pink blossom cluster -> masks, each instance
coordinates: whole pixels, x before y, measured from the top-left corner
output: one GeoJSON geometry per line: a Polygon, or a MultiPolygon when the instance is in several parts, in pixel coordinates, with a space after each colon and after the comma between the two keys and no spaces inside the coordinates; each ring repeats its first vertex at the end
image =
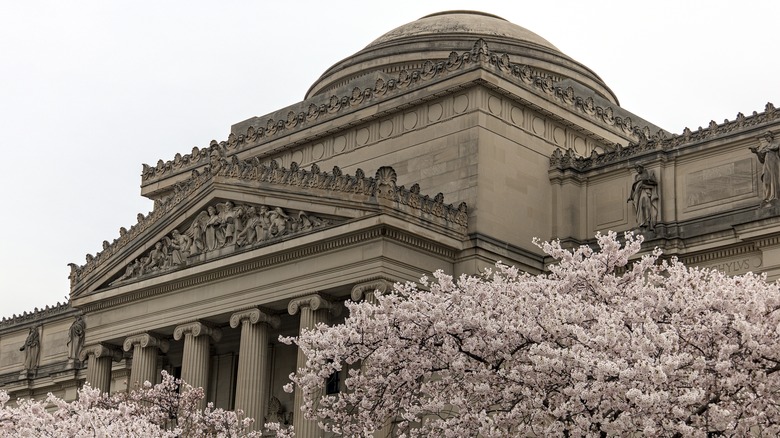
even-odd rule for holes
{"type": "Polygon", "coordinates": [[[77,401],[67,402],[51,394],[45,400],[21,399],[9,404],[9,395],[0,389],[0,437],[36,437],[58,438],[62,437],[119,438],[126,437],[195,438],[260,437],[259,433],[251,430],[252,420],[244,418],[241,412],[216,409],[211,405],[201,411],[197,403],[205,397],[202,388],[193,388],[163,371],[162,382],[155,385],[146,382],[142,387],[127,393],[106,394],[86,384],[78,392],[77,401]]]}
{"type": "Polygon", "coordinates": [[[391,293],[377,294],[377,304],[366,302],[348,304],[349,316],[342,325],[320,326],[283,341],[299,344],[308,358],[306,365],[291,376],[288,392],[296,386],[305,394],[304,415],[331,433],[349,436],[370,436],[378,429],[402,437],[613,436],[780,436],[780,290],[761,275],[730,277],[718,271],[686,267],[673,258],[663,259],[659,250],[637,258],[643,239],[626,233],[623,244],[615,233],[597,236],[598,250],[586,246],[566,251],[559,242],[536,243],[556,261],[544,275],[530,275],[500,264],[480,276],[461,276],[456,280],[440,271],[418,283],[397,284],[391,293]],[[347,391],[323,396],[326,379],[339,371],[347,391]]]}

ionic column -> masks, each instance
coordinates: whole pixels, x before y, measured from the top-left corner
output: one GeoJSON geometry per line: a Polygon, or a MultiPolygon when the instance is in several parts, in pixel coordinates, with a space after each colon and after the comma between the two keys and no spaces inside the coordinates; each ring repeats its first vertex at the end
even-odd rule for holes
{"type": "Polygon", "coordinates": [[[363,283],[357,284],[352,288],[351,295],[352,300],[357,302],[363,299],[372,304],[378,304],[375,295],[375,290],[384,293],[392,289],[392,284],[389,280],[379,279],[377,280],[370,281],[363,283]]]}
{"type": "Polygon", "coordinates": [[[118,361],[122,359],[122,352],[117,348],[101,344],[93,344],[82,348],[79,355],[79,360],[82,362],[87,361],[87,372],[86,381],[94,388],[99,389],[104,393],[109,392],[110,388],[112,361],[118,361]]]}
{"type": "MultiPolygon", "coordinates": [[[[290,301],[288,305],[288,314],[294,315],[300,312],[300,331],[307,329],[312,329],[319,323],[324,323],[328,322],[329,310],[334,306],[319,295],[310,295],[290,301]]],[[[303,438],[312,438],[320,436],[320,429],[317,425],[317,422],[312,420],[306,420],[301,410],[303,403],[303,394],[300,388],[295,386],[293,422],[296,437],[303,438]]],[[[298,347],[296,371],[306,366],[306,357],[302,350],[298,347]]],[[[312,394],[316,404],[322,394],[312,394]]]]}
{"type": "Polygon", "coordinates": [[[279,316],[266,314],[258,309],[254,308],[234,313],[230,319],[230,328],[236,328],[241,324],[241,331],[235,401],[235,409],[241,409],[246,417],[255,419],[253,428],[257,430],[261,429],[264,422],[267,402],[270,397],[269,385],[267,377],[268,371],[269,328],[278,328],[280,323],[279,316]]]}
{"type": "MultiPolygon", "coordinates": [[[[221,329],[209,327],[197,321],[180,325],[175,328],[173,333],[174,339],[178,341],[184,338],[184,343],[181,379],[194,388],[202,388],[207,395],[210,358],[210,338],[217,342],[221,339],[221,329]]],[[[206,407],[206,400],[205,397],[199,403],[201,409],[206,407]]]]}
{"type": "Polygon", "coordinates": [[[169,345],[167,340],[154,337],[147,333],[130,336],[126,339],[123,346],[124,351],[129,352],[132,348],[133,354],[132,365],[129,386],[131,390],[135,385],[142,386],[146,380],[153,384],[157,383],[157,368],[158,350],[164,353],[168,351],[169,345]]]}
{"type": "MultiPolygon", "coordinates": [[[[356,284],[351,291],[351,297],[353,301],[359,301],[363,299],[367,302],[373,305],[377,305],[377,299],[374,292],[379,291],[384,293],[392,288],[392,282],[382,279],[377,279],[379,280],[369,281],[364,283],[356,284]]],[[[376,438],[385,438],[391,436],[392,428],[391,418],[387,418],[385,421],[383,426],[376,430],[373,435],[376,438]]],[[[361,372],[364,372],[366,363],[361,363],[361,372]]]]}

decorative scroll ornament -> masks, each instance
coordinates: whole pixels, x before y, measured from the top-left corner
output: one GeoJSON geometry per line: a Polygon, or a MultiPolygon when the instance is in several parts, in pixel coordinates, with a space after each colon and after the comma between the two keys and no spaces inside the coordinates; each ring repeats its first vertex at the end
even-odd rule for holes
{"type": "Polygon", "coordinates": [[[193,338],[202,335],[206,335],[211,337],[214,342],[218,342],[222,337],[222,332],[219,328],[207,326],[199,321],[192,322],[183,324],[176,327],[173,334],[174,340],[178,341],[185,337],[186,334],[191,334],[193,338]]]}
{"type": "Polygon", "coordinates": [[[147,333],[133,335],[125,339],[123,346],[124,352],[129,352],[137,345],[142,348],[151,347],[157,347],[162,353],[167,353],[169,346],[168,340],[153,336],[147,333]]]}
{"type": "Polygon", "coordinates": [[[393,288],[393,283],[384,279],[379,279],[358,284],[353,287],[351,293],[351,299],[354,301],[359,301],[376,291],[383,293],[385,293],[393,288]]]}
{"type": "Polygon", "coordinates": [[[276,315],[272,315],[264,312],[257,308],[253,308],[234,313],[230,319],[230,324],[231,328],[236,328],[245,321],[250,324],[265,323],[269,325],[273,328],[278,328],[280,324],[280,318],[276,315]]]}
{"type": "Polygon", "coordinates": [[[335,305],[317,294],[315,294],[293,299],[288,304],[288,311],[289,315],[296,315],[302,307],[307,307],[313,311],[321,309],[334,309],[335,305]]]}
{"type": "Polygon", "coordinates": [[[82,349],[79,355],[79,360],[83,362],[87,360],[90,355],[94,356],[96,358],[107,357],[111,357],[113,361],[118,362],[123,358],[123,354],[120,348],[115,346],[103,344],[91,344],[93,345],[86,346],[82,349]]]}

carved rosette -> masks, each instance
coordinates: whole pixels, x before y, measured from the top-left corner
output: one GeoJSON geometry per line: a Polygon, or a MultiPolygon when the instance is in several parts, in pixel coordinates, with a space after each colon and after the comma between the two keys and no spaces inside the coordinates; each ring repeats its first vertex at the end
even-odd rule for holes
{"type": "Polygon", "coordinates": [[[321,309],[328,309],[330,310],[335,308],[334,304],[320,296],[315,294],[316,295],[311,295],[294,299],[288,303],[288,311],[289,315],[296,315],[302,307],[307,307],[313,311],[321,309]]]}
{"type": "Polygon", "coordinates": [[[393,288],[393,283],[384,279],[379,279],[357,284],[352,288],[351,295],[352,301],[361,301],[368,293],[372,293],[376,291],[383,293],[385,293],[393,288]]]}
{"type": "Polygon", "coordinates": [[[280,318],[276,315],[271,315],[256,308],[253,308],[241,311],[232,314],[230,320],[230,327],[235,328],[239,327],[243,321],[248,321],[250,324],[265,323],[274,328],[278,328],[280,324],[280,318]]]}
{"type": "Polygon", "coordinates": [[[79,355],[79,360],[83,362],[87,360],[90,355],[92,355],[96,358],[107,357],[111,357],[113,361],[118,362],[123,358],[123,352],[117,347],[99,343],[83,347],[79,355]]]}
{"type": "Polygon", "coordinates": [[[127,352],[131,351],[135,345],[137,345],[143,348],[150,347],[156,347],[165,354],[169,348],[169,342],[165,339],[155,337],[147,333],[131,335],[125,339],[123,346],[124,351],[127,352]]]}
{"type": "Polygon", "coordinates": [[[202,335],[210,336],[214,342],[218,342],[222,336],[222,332],[219,328],[207,326],[200,322],[195,321],[195,322],[186,323],[176,327],[173,334],[174,340],[179,341],[188,333],[195,337],[202,335]]]}

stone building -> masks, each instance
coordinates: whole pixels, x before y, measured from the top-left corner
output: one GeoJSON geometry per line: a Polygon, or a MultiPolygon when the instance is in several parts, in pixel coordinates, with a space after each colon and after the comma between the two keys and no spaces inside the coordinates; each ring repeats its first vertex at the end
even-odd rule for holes
{"type": "MultiPolygon", "coordinates": [[[[295,424],[300,437],[317,436],[316,427],[296,415],[296,396],[281,389],[303,357],[297,349],[277,342],[278,335],[292,335],[319,322],[337,323],[345,317],[344,301],[364,299],[398,281],[412,281],[438,268],[454,274],[474,273],[500,260],[536,274],[547,262],[531,238],[560,239],[568,245],[589,244],[598,230],[635,230],[645,236],[648,249],[657,246],[691,264],[714,267],[735,274],[760,270],[773,279],[780,277],[780,213],[778,194],[780,117],[771,103],[762,111],[675,135],[620,107],[617,97],[598,75],[532,32],[489,13],[454,11],[427,16],[388,32],[323,73],[298,104],[234,124],[227,139],[142,168],[141,193],[154,201],[154,210],[103,243],[103,247],[83,265],[72,264],[70,302],[0,321],[0,387],[15,396],[39,396],[51,391],[69,399],[85,380],[105,390],[122,391],[138,382],[158,379],[163,368],[206,390],[209,400],[224,408],[240,408],[261,421],[268,416],[295,424]]],[[[338,375],[328,389],[340,390],[338,375]]]]}

